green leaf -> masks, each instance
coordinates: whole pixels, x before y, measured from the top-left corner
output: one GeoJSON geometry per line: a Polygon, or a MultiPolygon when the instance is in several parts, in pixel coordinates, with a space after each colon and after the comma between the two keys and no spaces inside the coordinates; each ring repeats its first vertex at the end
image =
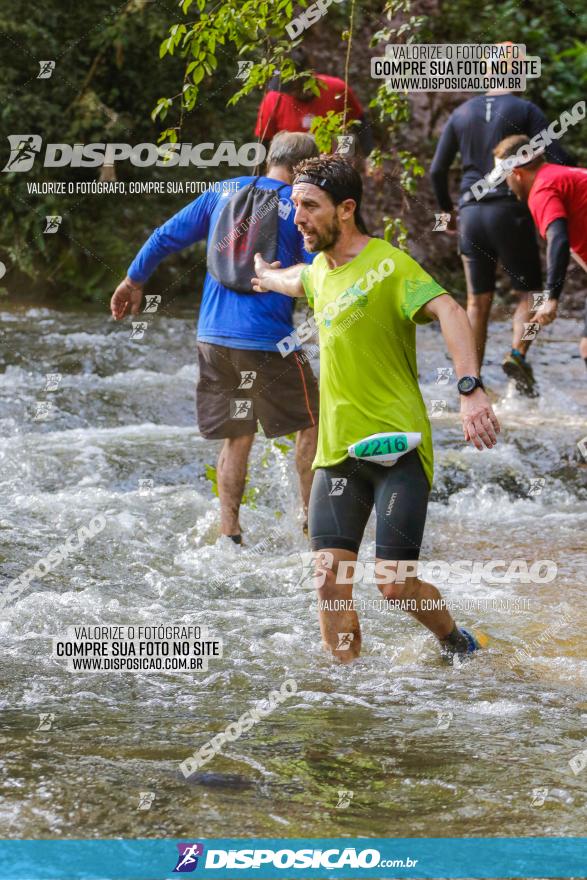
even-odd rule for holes
{"type": "Polygon", "coordinates": [[[165,98],[160,98],[151,114],[152,120],[155,120],[159,115],[163,120],[167,114],[167,110],[172,104],[171,99],[165,98]]]}
{"type": "Polygon", "coordinates": [[[205,465],[205,475],[206,479],[212,483],[212,489],[213,493],[217,498],[219,494],[218,490],[217,473],[217,467],[210,465],[205,465]]]}

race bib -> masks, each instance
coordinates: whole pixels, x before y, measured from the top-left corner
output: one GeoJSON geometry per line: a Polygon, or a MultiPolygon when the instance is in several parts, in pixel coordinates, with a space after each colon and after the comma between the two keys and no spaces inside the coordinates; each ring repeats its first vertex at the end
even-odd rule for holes
{"type": "Polygon", "coordinates": [[[393,466],[401,456],[415,448],[421,443],[421,433],[384,432],[371,435],[349,446],[348,451],[350,457],[373,462],[388,467],[393,466]]]}

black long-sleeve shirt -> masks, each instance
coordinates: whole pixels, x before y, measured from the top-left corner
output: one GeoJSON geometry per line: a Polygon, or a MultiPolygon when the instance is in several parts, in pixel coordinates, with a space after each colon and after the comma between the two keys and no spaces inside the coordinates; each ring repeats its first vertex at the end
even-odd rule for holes
{"type": "Polygon", "coordinates": [[[563,218],[557,218],[549,224],[546,231],[547,249],[547,269],[546,288],[551,299],[559,299],[563,289],[570,256],[570,247],[568,235],[567,220],[563,218]]]}
{"type": "MultiPolygon", "coordinates": [[[[432,184],[438,204],[443,211],[450,212],[453,205],[448,186],[448,173],[456,154],[460,152],[463,171],[460,187],[459,205],[469,201],[463,196],[468,193],[471,199],[470,187],[491,171],[494,166],[493,150],[502,139],[511,135],[522,134],[532,137],[548,127],[548,121],[540,109],[529,101],[510,94],[476,96],[455,109],[449,118],[440,136],[430,170],[432,184]]],[[[553,140],[546,152],[547,161],[565,165],[576,165],[572,158],[560,145],[559,141],[553,140]]],[[[486,198],[512,197],[505,181],[497,187],[486,198]]]]}

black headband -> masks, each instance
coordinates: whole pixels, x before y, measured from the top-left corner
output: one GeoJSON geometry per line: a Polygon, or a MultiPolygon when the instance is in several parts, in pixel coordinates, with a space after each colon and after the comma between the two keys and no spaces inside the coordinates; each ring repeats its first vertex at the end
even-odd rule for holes
{"type": "Polygon", "coordinates": [[[347,191],[343,192],[341,188],[331,181],[318,175],[304,174],[295,176],[294,185],[300,183],[306,183],[314,185],[329,193],[334,198],[337,203],[341,202],[348,198],[352,198],[356,202],[358,212],[360,207],[361,197],[356,195],[349,195],[347,191]]]}
{"type": "Polygon", "coordinates": [[[329,180],[318,175],[304,174],[295,176],[294,185],[301,183],[306,183],[314,185],[327,192],[332,196],[336,204],[338,204],[348,198],[354,199],[356,205],[355,216],[355,222],[357,226],[364,234],[368,234],[366,225],[360,213],[361,199],[361,195],[349,195],[347,191],[343,192],[336,184],[329,180]]]}

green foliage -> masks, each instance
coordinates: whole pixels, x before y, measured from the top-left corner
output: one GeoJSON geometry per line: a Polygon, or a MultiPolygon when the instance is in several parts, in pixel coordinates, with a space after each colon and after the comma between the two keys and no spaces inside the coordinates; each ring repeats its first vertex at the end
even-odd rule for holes
{"type": "MultiPolygon", "coordinates": [[[[255,510],[257,506],[256,501],[260,492],[259,488],[250,485],[249,477],[247,475],[245,486],[245,490],[242,497],[242,504],[246,505],[255,510]]],[[[212,491],[214,496],[219,497],[217,468],[212,465],[205,465],[205,478],[210,481],[212,491]]]]}
{"type": "MultiPolygon", "coordinates": [[[[157,64],[158,46],[174,12],[168,5],[139,0],[113,5],[111,0],[95,0],[89,5],[79,4],[73,16],[54,6],[32,4],[24,16],[17,0],[6,0],[0,13],[0,29],[4,32],[2,68],[0,74],[1,165],[6,161],[7,133],[39,133],[46,143],[156,143],[159,134],[161,107],[156,121],[149,117],[162,92],[174,90],[184,73],[185,63],[175,56],[157,64]],[[37,80],[38,58],[57,60],[52,78],[37,80]]],[[[31,183],[91,181],[98,179],[100,168],[43,168],[38,159],[30,172],[0,174],[1,196],[0,227],[0,258],[9,268],[3,282],[12,293],[29,292],[80,301],[93,299],[106,304],[133,257],[153,229],[186,204],[192,198],[179,195],[32,195],[26,186],[31,183]],[[64,218],[58,233],[44,236],[45,215],[59,214],[64,218]]],[[[242,131],[253,131],[255,106],[243,107],[237,115],[228,116],[217,94],[204,94],[200,102],[198,117],[184,121],[184,141],[200,143],[202,129],[216,128],[218,139],[242,139],[242,131]]],[[[166,301],[193,294],[195,283],[203,278],[205,268],[204,247],[169,258],[157,272],[156,282],[166,301]]],[[[194,168],[137,168],[126,161],[116,164],[117,180],[194,180],[194,168]]],[[[226,176],[226,168],[197,170],[196,180],[216,180],[226,176]]],[[[172,143],[178,139],[175,128],[164,139],[172,143]]],[[[230,79],[225,59],[223,80],[230,79]]]]}
{"type": "Polygon", "coordinates": [[[397,126],[409,120],[410,116],[410,109],[408,97],[391,91],[384,82],[379,88],[374,99],[370,102],[369,107],[374,110],[380,122],[387,123],[397,126]]]}
{"type": "Polygon", "coordinates": [[[277,439],[273,438],[271,442],[273,447],[278,450],[284,455],[287,455],[292,449],[295,445],[295,432],[290,434],[286,435],[282,438],[277,439]]]}
{"type": "Polygon", "coordinates": [[[393,218],[385,215],[383,219],[384,225],[384,239],[404,251],[408,251],[408,230],[406,225],[401,218],[393,218]]]}
{"type": "MultiPolygon", "coordinates": [[[[237,57],[250,63],[243,85],[235,90],[227,102],[228,106],[236,105],[242,98],[263,89],[278,70],[283,84],[302,78],[304,91],[318,95],[320,90],[319,81],[308,71],[296,71],[290,56],[293,45],[285,29],[294,15],[294,4],[288,0],[248,0],[244,3],[239,0],[226,0],[220,3],[199,1],[198,6],[200,13],[199,19],[186,25],[177,23],[169,28],[169,36],[161,43],[160,56],[171,54],[178,48],[183,57],[192,60],[186,65],[182,90],[173,96],[160,98],[153,111],[153,118],[164,118],[172,105],[179,108],[178,127],[181,127],[184,111],[192,111],[203,94],[201,83],[209,88],[218,66],[217,59],[219,52],[230,46],[237,57]]],[[[355,123],[345,121],[344,112],[336,113],[329,111],[326,117],[315,117],[311,129],[321,150],[330,153],[335,138],[344,133],[355,123]]],[[[193,3],[186,0],[181,6],[185,16],[193,3]]],[[[308,0],[304,0],[296,5],[295,13],[308,5],[308,0]]],[[[237,85],[237,66],[235,62],[232,77],[237,85]]],[[[349,31],[344,31],[341,38],[350,39],[349,31]]],[[[163,132],[160,141],[168,135],[163,132]]]]}
{"type": "Polygon", "coordinates": [[[349,120],[345,126],[343,110],[339,112],[330,111],[324,116],[317,116],[313,118],[310,130],[314,136],[320,152],[327,153],[331,152],[335,143],[336,137],[346,132],[353,127],[359,124],[357,120],[349,120]]]}
{"type": "MultiPolygon", "coordinates": [[[[391,91],[386,84],[382,82],[369,106],[385,129],[384,142],[394,144],[401,140],[403,129],[410,120],[411,114],[408,96],[391,91]]],[[[371,41],[372,47],[381,43],[402,42],[411,42],[420,37],[420,32],[426,20],[423,16],[410,15],[412,5],[410,0],[390,0],[385,5],[385,15],[390,23],[375,33],[371,41]]],[[[414,195],[417,190],[417,179],[424,176],[425,170],[416,156],[406,150],[384,151],[378,149],[371,152],[371,162],[376,167],[386,166],[389,176],[398,181],[401,190],[407,195],[414,195]]],[[[407,250],[408,238],[408,229],[403,217],[395,217],[383,216],[384,238],[403,250],[407,250]]],[[[405,197],[402,203],[407,206],[405,197]]]]}
{"type": "Polygon", "coordinates": [[[417,178],[424,176],[425,170],[416,157],[404,150],[400,150],[397,154],[400,167],[399,181],[402,188],[406,193],[411,194],[415,193],[417,186],[417,178]]]}
{"type": "Polygon", "coordinates": [[[245,489],[242,499],[242,503],[252,509],[257,509],[257,504],[256,502],[260,492],[259,488],[251,485],[248,477],[246,478],[245,489]]]}
{"type": "Polygon", "coordinates": [[[412,0],[389,0],[385,4],[384,15],[390,23],[379,30],[372,37],[371,46],[381,42],[388,43],[408,43],[415,42],[419,31],[423,28],[427,20],[425,16],[409,15],[412,7],[412,0]]]}
{"type": "Polygon", "coordinates": [[[219,497],[218,485],[217,470],[216,466],[210,465],[205,465],[205,475],[206,479],[210,481],[213,494],[217,497],[219,497]]]}
{"type": "Polygon", "coordinates": [[[559,62],[565,59],[570,59],[573,63],[573,68],[576,76],[582,83],[587,83],[587,43],[582,43],[575,39],[573,47],[565,50],[559,53],[555,56],[555,61],[559,62]]]}
{"type": "MultiPolygon", "coordinates": [[[[121,7],[106,0],[95,0],[90,6],[79,3],[73,16],[54,5],[32,4],[24,14],[16,0],[7,0],[0,15],[0,29],[4,32],[0,111],[5,152],[5,133],[40,133],[44,143],[154,142],[158,131],[148,116],[163,83],[173,83],[181,67],[160,72],[157,76],[145,76],[145,59],[154,58],[159,36],[169,17],[166,8],[141,0],[132,0],[121,7]],[[37,79],[38,58],[57,60],[50,79],[37,79]]],[[[106,301],[125,272],[131,258],[155,225],[177,209],[177,197],[144,198],[115,195],[32,195],[28,183],[92,181],[98,178],[99,169],[69,168],[44,169],[38,159],[29,173],[6,173],[2,175],[2,209],[0,213],[0,257],[9,269],[5,280],[11,292],[34,289],[39,293],[106,301]],[[59,214],[64,218],[58,233],[44,236],[45,215],[59,214]]],[[[146,174],[125,162],[117,166],[118,180],[157,178],[150,168],[146,174]]],[[[169,283],[171,272],[162,277],[169,283]]]]}
{"type": "MultiPolygon", "coordinates": [[[[277,69],[281,69],[284,83],[297,77],[289,56],[292,44],[285,29],[295,13],[292,0],[225,0],[221,2],[197,0],[198,17],[190,21],[173,23],[168,29],[168,36],[160,43],[159,58],[178,52],[186,61],[182,87],[176,94],[158,101],[154,113],[166,113],[173,104],[179,107],[178,126],[182,123],[184,111],[192,111],[209,86],[209,81],[219,68],[219,57],[230,46],[235,57],[253,62],[243,85],[229,97],[228,104],[234,105],[244,96],[265,86],[277,69]]],[[[193,7],[193,0],[184,0],[180,9],[186,17],[193,7]]],[[[318,86],[313,77],[306,87],[316,92],[318,86]]],[[[237,65],[235,60],[231,77],[237,86],[237,65]]],[[[302,0],[301,7],[307,6],[307,0],[302,0]]]]}

